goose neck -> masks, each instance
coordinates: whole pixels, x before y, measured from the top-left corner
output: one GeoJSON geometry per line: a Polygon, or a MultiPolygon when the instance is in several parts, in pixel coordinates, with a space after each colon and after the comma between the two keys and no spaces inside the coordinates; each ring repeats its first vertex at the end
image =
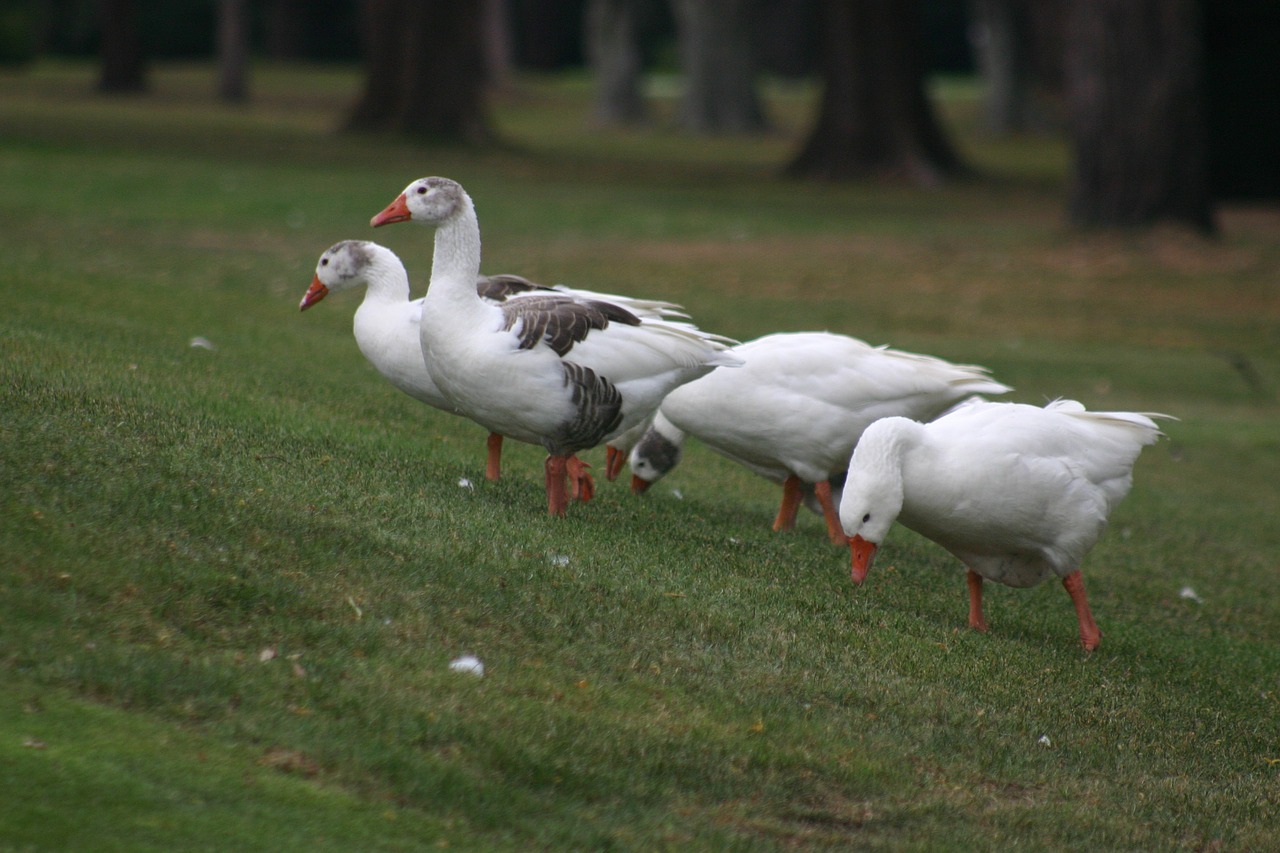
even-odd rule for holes
{"type": "Polygon", "coordinates": [[[686,432],[671,421],[661,409],[654,416],[651,428],[673,445],[679,447],[685,442],[686,432]]]}
{"type": "Polygon", "coordinates": [[[398,260],[388,261],[384,258],[384,262],[372,265],[366,272],[365,277],[367,292],[366,299],[391,302],[408,301],[410,294],[410,287],[406,270],[398,260]]]}
{"type": "Polygon", "coordinates": [[[458,213],[437,228],[435,236],[431,283],[433,288],[440,286],[467,291],[474,297],[475,280],[480,271],[481,253],[479,225],[473,206],[467,200],[458,213]]]}

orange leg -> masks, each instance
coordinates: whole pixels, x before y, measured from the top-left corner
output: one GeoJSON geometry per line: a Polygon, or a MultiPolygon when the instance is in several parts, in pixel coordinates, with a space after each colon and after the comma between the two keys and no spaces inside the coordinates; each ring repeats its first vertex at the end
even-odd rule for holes
{"type": "Polygon", "coordinates": [[[829,538],[834,545],[848,546],[848,538],[844,533],[840,523],[837,510],[833,503],[830,484],[829,480],[820,480],[814,487],[816,496],[822,508],[828,531],[829,538]]]}
{"type": "Polygon", "coordinates": [[[563,516],[567,514],[568,498],[566,490],[567,456],[549,456],[545,462],[545,472],[546,490],[548,502],[548,514],[552,516],[563,516]]]}
{"type": "Polygon", "coordinates": [[[566,468],[570,483],[571,497],[582,502],[589,502],[594,495],[594,482],[588,470],[591,466],[581,460],[575,455],[567,457],[566,468]]]}
{"type": "Polygon", "coordinates": [[[981,576],[970,568],[967,573],[967,580],[970,606],[969,615],[969,626],[976,630],[986,632],[988,628],[983,615],[982,597],[984,580],[981,576]]]}
{"type": "Polygon", "coordinates": [[[801,481],[796,475],[789,475],[783,483],[783,496],[781,505],[773,526],[774,531],[792,530],[795,526],[796,518],[801,497],[801,481]]]}
{"type": "Polygon", "coordinates": [[[487,439],[487,454],[486,479],[490,481],[496,481],[500,479],[501,467],[501,453],[503,441],[503,435],[496,433],[490,433],[487,439]]]}
{"type": "Polygon", "coordinates": [[[611,482],[615,481],[622,469],[626,461],[626,455],[616,448],[611,445],[606,445],[606,467],[605,471],[607,480],[611,482]]]}
{"type": "Polygon", "coordinates": [[[1096,649],[1100,643],[1102,634],[1095,623],[1088,605],[1081,571],[1077,570],[1065,576],[1062,580],[1063,585],[1071,597],[1078,617],[1081,642],[1084,648],[1089,651],[1096,649]]]}

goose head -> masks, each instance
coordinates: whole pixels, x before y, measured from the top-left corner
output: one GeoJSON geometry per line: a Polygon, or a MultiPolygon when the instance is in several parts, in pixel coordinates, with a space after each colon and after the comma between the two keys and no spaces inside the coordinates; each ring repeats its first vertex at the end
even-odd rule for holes
{"type": "Polygon", "coordinates": [[[683,433],[658,412],[652,425],[632,449],[629,458],[629,463],[632,470],[631,489],[634,494],[641,494],[678,465],[682,457],[683,433]]]}
{"type": "Polygon", "coordinates": [[[902,455],[904,447],[904,435],[919,426],[904,418],[892,417],[873,422],[862,435],[852,455],[839,507],[839,516],[842,528],[848,538],[851,552],[851,574],[853,582],[859,584],[864,580],[872,564],[876,552],[903,508],[904,488],[902,473],[902,455]]]}
{"type": "Polygon", "coordinates": [[[437,226],[457,216],[466,206],[467,196],[461,185],[451,179],[440,177],[425,177],[414,181],[385,209],[370,220],[373,227],[408,221],[437,226]]]}
{"type": "Polygon", "coordinates": [[[893,521],[892,513],[851,504],[848,500],[850,492],[846,490],[840,509],[841,525],[849,539],[851,555],[851,576],[854,583],[861,584],[870,569],[877,551],[887,532],[878,530],[884,518],[889,518],[889,524],[893,521]],[[846,506],[851,506],[850,511],[846,513],[846,506]],[[856,532],[850,533],[851,528],[856,532]]]}
{"type": "Polygon", "coordinates": [[[331,292],[337,292],[368,284],[370,273],[376,266],[392,261],[398,263],[390,251],[372,242],[355,240],[346,240],[335,244],[325,251],[318,260],[312,282],[300,303],[300,310],[305,310],[323,299],[331,292]]]}

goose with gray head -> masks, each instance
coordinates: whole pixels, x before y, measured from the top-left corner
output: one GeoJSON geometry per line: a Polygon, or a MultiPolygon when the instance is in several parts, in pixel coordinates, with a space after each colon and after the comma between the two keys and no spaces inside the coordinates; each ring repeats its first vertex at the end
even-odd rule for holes
{"type": "Polygon", "coordinates": [[[573,454],[623,435],[649,418],[670,391],[719,367],[738,364],[726,340],[684,322],[641,316],[614,301],[578,300],[559,294],[536,295],[495,305],[478,297],[473,284],[481,259],[480,231],[472,199],[459,184],[444,177],[416,179],[370,222],[374,227],[407,220],[435,228],[432,271],[420,327],[421,342],[431,377],[455,409],[494,432],[542,445],[546,449],[545,484],[549,514],[564,515],[568,501],[565,480],[573,454]]]}
{"type": "Polygon", "coordinates": [[[772,527],[776,531],[793,529],[801,501],[824,517],[832,542],[845,545],[836,509],[850,455],[866,427],[881,418],[893,415],[928,421],[970,395],[1006,393],[1009,387],[990,378],[986,369],[870,344],[852,337],[825,332],[772,334],[734,347],[733,351],[745,364],[734,371],[717,371],[673,391],[662,403],[652,427],[631,451],[632,490],[641,493],[678,464],[686,436],[693,435],[714,451],[783,486],[782,502],[772,527]]]}
{"type": "Polygon", "coordinates": [[[850,538],[852,579],[861,585],[894,520],[943,546],[967,567],[970,627],[986,631],[981,598],[984,579],[1015,587],[1029,587],[1058,576],[1075,605],[1081,642],[1086,650],[1094,650],[1102,639],[1086,598],[1080,563],[1103,534],[1110,513],[1131,489],[1134,465],[1143,447],[1153,443],[1162,435],[1153,419],[1169,416],[1126,412],[1091,412],[1076,401],[1060,400],[1041,407],[1013,403],[973,402],[925,425],[903,418],[881,419],[867,428],[853,453],[839,512],[844,531],[850,538]]]}
{"type": "MultiPolygon", "coordinates": [[[[371,241],[347,240],[334,244],[319,257],[311,284],[300,302],[300,310],[307,310],[330,294],[364,286],[364,298],[354,314],[353,331],[360,352],[394,386],[415,399],[441,410],[454,413],[453,405],[443,395],[427,370],[419,333],[423,298],[411,299],[410,284],[403,262],[389,249],[371,241]]],[[[564,293],[578,299],[596,298],[600,295],[538,285],[518,275],[502,274],[476,277],[476,292],[487,301],[497,303],[538,293],[564,293]]],[[[500,478],[503,435],[491,432],[487,444],[486,478],[494,481],[500,478]]],[[[678,311],[678,305],[643,301],[633,307],[638,312],[660,316],[678,311]]],[[[590,497],[590,477],[584,482],[575,482],[575,489],[581,497],[590,497]]]]}

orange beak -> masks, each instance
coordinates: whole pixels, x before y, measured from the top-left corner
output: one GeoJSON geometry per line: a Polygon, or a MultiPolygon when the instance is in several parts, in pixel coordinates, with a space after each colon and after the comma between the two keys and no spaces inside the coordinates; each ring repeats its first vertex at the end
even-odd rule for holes
{"type": "Polygon", "coordinates": [[[396,199],[381,212],[372,218],[370,223],[373,228],[388,224],[411,220],[411,214],[408,208],[405,196],[402,192],[396,199]]]}
{"type": "Polygon", "coordinates": [[[318,276],[315,276],[300,304],[300,310],[304,310],[323,299],[329,292],[327,287],[319,281],[318,276]]]}
{"type": "Polygon", "coordinates": [[[851,555],[852,579],[855,584],[861,584],[865,578],[871,566],[878,546],[874,543],[869,542],[859,535],[856,535],[849,540],[851,555]]]}
{"type": "Polygon", "coordinates": [[[631,481],[631,491],[635,494],[643,494],[651,485],[651,483],[633,474],[631,481]]]}

